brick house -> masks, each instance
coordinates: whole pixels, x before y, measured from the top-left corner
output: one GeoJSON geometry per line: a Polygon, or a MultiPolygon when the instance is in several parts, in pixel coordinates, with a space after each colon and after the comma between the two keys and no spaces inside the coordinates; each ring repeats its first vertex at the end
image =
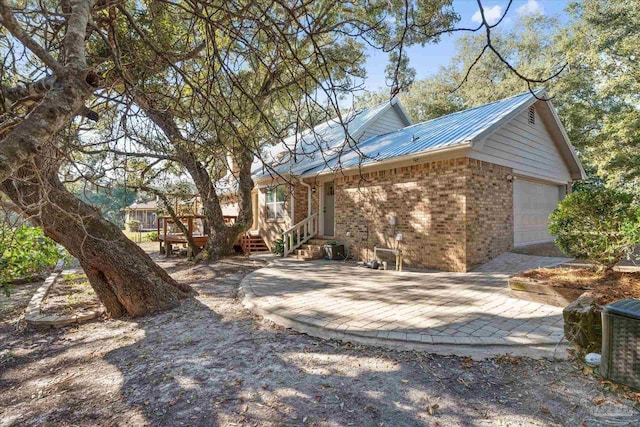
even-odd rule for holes
{"type": "Polygon", "coordinates": [[[544,90],[538,90],[535,95],[527,93],[413,125],[397,100],[349,115],[342,124],[334,120],[283,141],[262,154],[254,166],[255,189],[253,193],[254,221],[252,233],[260,235],[270,248],[276,239],[294,234],[296,243],[287,248],[292,251],[310,237],[332,239],[347,244],[353,257],[371,260],[374,247],[400,248],[406,265],[452,271],[466,271],[514,247],[553,241],[547,230],[548,216],[569,190],[572,181],[584,179],[584,171],[551,102],[544,100],[544,90]]]}

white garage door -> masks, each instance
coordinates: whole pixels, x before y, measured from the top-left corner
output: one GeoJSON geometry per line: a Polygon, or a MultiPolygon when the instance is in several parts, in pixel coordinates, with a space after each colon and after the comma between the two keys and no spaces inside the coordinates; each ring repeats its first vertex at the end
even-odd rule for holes
{"type": "Polygon", "coordinates": [[[514,220],[514,246],[520,246],[553,241],[553,237],[549,235],[547,228],[549,214],[556,208],[559,199],[564,195],[564,186],[551,185],[519,179],[515,179],[513,184],[514,220]]]}

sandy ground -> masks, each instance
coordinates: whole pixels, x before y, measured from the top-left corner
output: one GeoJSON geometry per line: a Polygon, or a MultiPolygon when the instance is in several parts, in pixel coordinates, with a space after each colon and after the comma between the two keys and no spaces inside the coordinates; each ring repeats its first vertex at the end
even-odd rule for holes
{"type": "Polygon", "coordinates": [[[179,280],[192,284],[200,295],[175,310],[150,317],[131,320],[101,320],[75,327],[37,331],[16,329],[17,318],[37,285],[27,285],[10,300],[0,299],[0,426],[89,426],[104,425],[211,426],[352,425],[356,426],[565,425],[637,425],[640,417],[633,401],[623,398],[620,392],[607,391],[603,384],[570,362],[533,361],[506,357],[480,362],[457,357],[434,356],[424,353],[391,351],[311,338],[269,324],[244,310],[236,297],[240,278],[260,265],[238,257],[203,267],[175,258],[159,263],[179,280]],[[630,424],[605,424],[612,421],[623,421],[630,424]]]}

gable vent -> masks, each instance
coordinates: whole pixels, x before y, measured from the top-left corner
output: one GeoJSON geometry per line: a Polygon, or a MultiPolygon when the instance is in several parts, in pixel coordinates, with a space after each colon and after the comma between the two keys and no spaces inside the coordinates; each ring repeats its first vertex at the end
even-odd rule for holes
{"type": "Polygon", "coordinates": [[[529,108],[528,119],[529,124],[534,125],[535,125],[535,110],[534,106],[530,106],[529,108]]]}

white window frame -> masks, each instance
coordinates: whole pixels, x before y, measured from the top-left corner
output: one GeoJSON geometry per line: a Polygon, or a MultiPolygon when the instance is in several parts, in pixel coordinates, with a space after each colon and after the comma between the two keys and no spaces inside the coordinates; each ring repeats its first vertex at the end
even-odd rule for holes
{"type": "Polygon", "coordinates": [[[267,189],[265,195],[266,217],[266,221],[271,222],[284,222],[286,219],[286,210],[285,206],[287,197],[286,186],[281,184],[267,189]],[[282,200],[278,200],[278,194],[282,194],[282,200]],[[269,201],[272,192],[274,197],[272,201],[269,201]],[[272,206],[271,212],[273,212],[273,215],[270,215],[270,206],[272,206]],[[281,188],[284,190],[281,192],[277,191],[281,188]],[[279,205],[281,205],[282,209],[278,209],[279,205]],[[278,214],[280,211],[280,217],[278,214]]]}

